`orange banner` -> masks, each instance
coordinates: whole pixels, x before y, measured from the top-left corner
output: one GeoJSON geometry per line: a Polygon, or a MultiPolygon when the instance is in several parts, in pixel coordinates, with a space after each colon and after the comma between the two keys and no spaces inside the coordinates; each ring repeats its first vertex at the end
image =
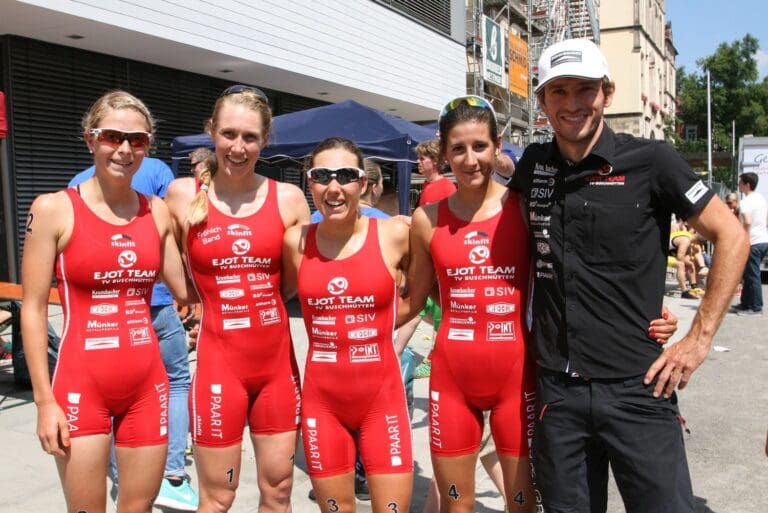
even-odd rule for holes
{"type": "Polygon", "coordinates": [[[513,93],[521,96],[528,99],[529,85],[528,51],[527,42],[510,32],[509,35],[509,90],[513,93]]]}

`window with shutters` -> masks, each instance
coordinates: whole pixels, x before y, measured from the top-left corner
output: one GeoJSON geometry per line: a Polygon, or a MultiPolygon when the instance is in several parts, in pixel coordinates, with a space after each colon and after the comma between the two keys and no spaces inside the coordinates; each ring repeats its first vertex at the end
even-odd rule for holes
{"type": "Polygon", "coordinates": [[[373,0],[379,3],[408,16],[446,35],[451,35],[451,0],[373,0]]]}

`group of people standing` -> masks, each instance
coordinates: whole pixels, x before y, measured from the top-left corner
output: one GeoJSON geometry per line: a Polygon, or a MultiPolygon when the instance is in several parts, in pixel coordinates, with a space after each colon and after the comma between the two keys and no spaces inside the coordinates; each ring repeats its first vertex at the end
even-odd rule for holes
{"type": "Polygon", "coordinates": [[[320,143],[308,159],[305,177],[322,220],[311,225],[308,205],[300,188],[258,175],[253,171],[270,134],[271,112],[266,96],[256,88],[234,85],[219,96],[207,127],[215,146],[215,165],[202,164],[199,176],[173,180],[163,200],[135,192],[130,183],[150,145],[155,123],[141,100],[119,90],[98,99],[83,120],[83,136],[94,157],[94,175],[76,187],[38,197],[30,210],[22,268],[24,284],[23,331],[38,412],[38,433],[43,449],[55,456],[69,511],[105,511],[105,477],[112,431],[120,480],[118,511],[148,513],[163,480],[168,434],[169,385],[152,325],[151,287],[159,277],[179,303],[201,302],[197,369],[190,388],[189,413],[200,492],[198,512],[221,512],[232,507],[239,481],[243,430],[247,424],[256,459],[261,512],[290,511],[294,456],[300,428],[309,475],[322,513],[354,512],[355,444],[366,468],[374,512],[409,512],[413,481],[412,434],[392,332],[420,312],[431,293],[439,301],[443,315],[432,359],[429,399],[430,448],[443,513],[473,511],[475,466],[486,410],[498,453],[508,511],[531,512],[538,506],[530,460],[545,511],[600,511],[610,462],[629,511],[693,511],[674,390],[683,387],[705,356],[738,276],[728,268],[746,259],[745,238],[730,230],[734,219],[679,158],[662,144],[614,134],[603,122],[603,108],[611,103],[614,87],[598,47],[570,39],[543,53],[537,95],[555,131],[555,141],[527,149],[508,188],[491,176],[502,144],[493,107],[483,98],[468,95],[448,102],[439,115],[439,154],[456,177],[455,193],[415,210],[410,225],[399,217],[379,219],[360,214],[361,198],[370,185],[361,152],[350,140],[332,137],[320,143]],[[676,211],[716,244],[709,287],[689,334],[671,348],[660,348],[676,326],[661,306],[670,212],[676,211]],[[59,362],[51,383],[45,358],[48,287],[55,271],[65,316],[59,362]],[[284,302],[298,293],[310,346],[301,385],[284,302]]]}

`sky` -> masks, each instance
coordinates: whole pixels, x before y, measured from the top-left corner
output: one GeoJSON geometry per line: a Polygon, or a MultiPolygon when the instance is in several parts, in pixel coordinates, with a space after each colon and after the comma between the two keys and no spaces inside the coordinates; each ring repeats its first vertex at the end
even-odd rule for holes
{"type": "Polygon", "coordinates": [[[696,65],[696,60],[714,54],[720,43],[740,40],[748,33],[758,39],[761,47],[756,56],[760,81],[768,75],[768,0],[666,0],[666,20],[672,22],[673,42],[679,53],[676,60],[677,67],[685,66],[686,73],[702,72],[696,65]]]}

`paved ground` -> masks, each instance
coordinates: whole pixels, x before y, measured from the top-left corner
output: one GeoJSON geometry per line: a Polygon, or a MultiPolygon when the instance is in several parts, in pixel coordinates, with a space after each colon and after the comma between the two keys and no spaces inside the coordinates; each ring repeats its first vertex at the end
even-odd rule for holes
{"type": "MultiPolygon", "coordinates": [[[[727,315],[714,343],[715,347],[707,361],[696,373],[692,382],[680,395],[681,409],[691,431],[686,440],[698,513],[768,513],[768,459],[763,452],[768,424],[768,315],[759,317],[742,317],[727,315]]],[[[29,391],[14,387],[8,366],[0,369],[0,513],[63,511],[64,502],[53,459],[41,451],[35,435],[36,411],[29,391]]],[[[420,512],[431,473],[426,428],[427,380],[417,380],[413,438],[416,463],[415,490],[411,511],[420,512]]],[[[244,469],[233,513],[255,511],[258,498],[255,481],[255,467],[251,448],[244,449],[244,469]]],[[[295,475],[294,512],[317,511],[316,506],[306,498],[310,487],[303,456],[298,454],[295,475]]],[[[481,468],[478,473],[478,512],[503,511],[503,503],[481,468]]],[[[665,302],[680,316],[681,331],[685,331],[693,317],[698,302],[670,296],[665,302]]],[[[301,367],[306,356],[306,338],[301,321],[294,311],[291,326],[301,367]]],[[[428,350],[430,329],[419,328],[413,340],[415,350],[422,355],[428,350]]],[[[612,488],[608,513],[624,512],[618,493],[612,488]]],[[[51,322],[60,330],[61,315],[59,310],[51,310],[51,322]]],[[[370,512],[369,503],[358,502],[358,511],[370,512]]],[[[196,483],[194,464],[190,461],[189,471],[196,483]]],[[[764,288],[764,294],[768,299],[768,289],[764,288]]],[[[115,511],[110,503],[107,511],[115,511]]]]}

